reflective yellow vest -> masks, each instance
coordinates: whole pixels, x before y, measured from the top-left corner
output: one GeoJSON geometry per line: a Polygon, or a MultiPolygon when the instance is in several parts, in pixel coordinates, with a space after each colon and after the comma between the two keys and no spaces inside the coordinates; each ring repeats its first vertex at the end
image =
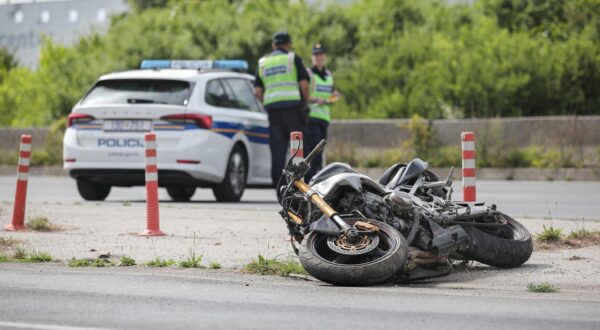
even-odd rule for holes
{"type": "MultiPolygon", "coordinates": [[[[326,78],[324,81],[318,74],[314,74],[309,68],[309,72],[311,75],[311,80],[310,97],[316,97],[327,100],[332,96],[333,92],[333,86],[334,82],[331,74],[327,69],[326,74],[326,78]]],[[[331,122],[331,105],[326,104],[310,103],[310,117],[323,120],[327,122],[331,122]]]]}
{"type": "Polygon", "coordinates": [[[301,101],[301,96],[297,79],[297,72],[294,60],[295,56],[293,52],[279,54],[267,55],[259,60],[259,69],[258,73],[263,82],[265,89],[263,103],[265,105],[286,101],[301,101]]]}

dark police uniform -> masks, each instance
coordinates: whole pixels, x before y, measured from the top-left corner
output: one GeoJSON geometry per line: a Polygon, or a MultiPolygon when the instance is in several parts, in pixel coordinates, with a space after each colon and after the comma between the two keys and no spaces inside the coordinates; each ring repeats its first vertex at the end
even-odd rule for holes
{"type": "MultiPolygon", "coordinates": [[[[260,87],[264,90],[263,104],[268,113],[270,137],[269,139],[272,162],[271,169],[271,175],[274,186],[277,183],[285,166],[290,133],[294,131],[305,132],[307,122],[306,103],[301,94],[298,83],[303,80],[309,81],[309,77],[300,57],[293,53],[289,53],[279,48],[260,59],[255,79],[255,87],[260,87]]],[[[274,42],[283,34],[279,33],[274,36],[274,42]]],[[[289,35],[284,32],[283,37],[290,41],[289,35]]]]}

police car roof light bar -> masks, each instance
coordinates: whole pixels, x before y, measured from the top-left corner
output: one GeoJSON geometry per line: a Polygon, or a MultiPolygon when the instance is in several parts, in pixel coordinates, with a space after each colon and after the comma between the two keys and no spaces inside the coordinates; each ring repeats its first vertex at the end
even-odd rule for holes
{"type": "Polygon", "coordinates": [[[140,69],[195,69],[199,70],[206,69],[226,69],[242,71],[248,70],[248,63],[244,60],[168,60],[143,60],[140,65],[140,69]]]}

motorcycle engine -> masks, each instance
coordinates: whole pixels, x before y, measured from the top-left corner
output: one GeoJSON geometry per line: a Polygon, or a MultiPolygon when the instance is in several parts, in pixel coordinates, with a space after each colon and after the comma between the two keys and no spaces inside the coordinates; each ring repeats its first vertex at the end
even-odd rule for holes
{"type": "Polygon", "coordinates": [[[341,194],[342,197],[337,202],[336,209],[343,213],[349,214],[359,210],[362,213],[368,218],[384,222],[401,231],[406,228],[406,223],[402,220],[395,217],[390,207],[388,206],[383,197],[368,191],[361,193],[353,191],[347,191],[341,194]]]}

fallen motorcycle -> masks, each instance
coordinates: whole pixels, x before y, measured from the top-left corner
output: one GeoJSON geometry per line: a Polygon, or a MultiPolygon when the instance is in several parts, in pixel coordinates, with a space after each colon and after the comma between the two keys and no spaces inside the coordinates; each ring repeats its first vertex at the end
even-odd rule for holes
{"type": "Polygon", "coordinates": [[[496,205],[486,206],[482,203],[466,203],[451,201],[453,169],[444,181],[429,170],[427,163],[417,158],[406,164],[397,164],[389,168],[378,182],[342,163],[331,163],[316,174],[307,185],[303,180],[313,158],[324,149],[326,141],[322,140],[307,157],[298,163],[288,162],[277,186],[278,201],[282,208],[280,214],[286,223],[293,239],[292,246],[306,271],[319,280],[336,285],[368,285],[392,281],[411,281],[447,275],[451,272],[456,260],[474,260],[494,267],[505,268],[517,267],[528,260],[533,251],[532,238],[527,229],[513,218],[497,210],[496,205]]]}

